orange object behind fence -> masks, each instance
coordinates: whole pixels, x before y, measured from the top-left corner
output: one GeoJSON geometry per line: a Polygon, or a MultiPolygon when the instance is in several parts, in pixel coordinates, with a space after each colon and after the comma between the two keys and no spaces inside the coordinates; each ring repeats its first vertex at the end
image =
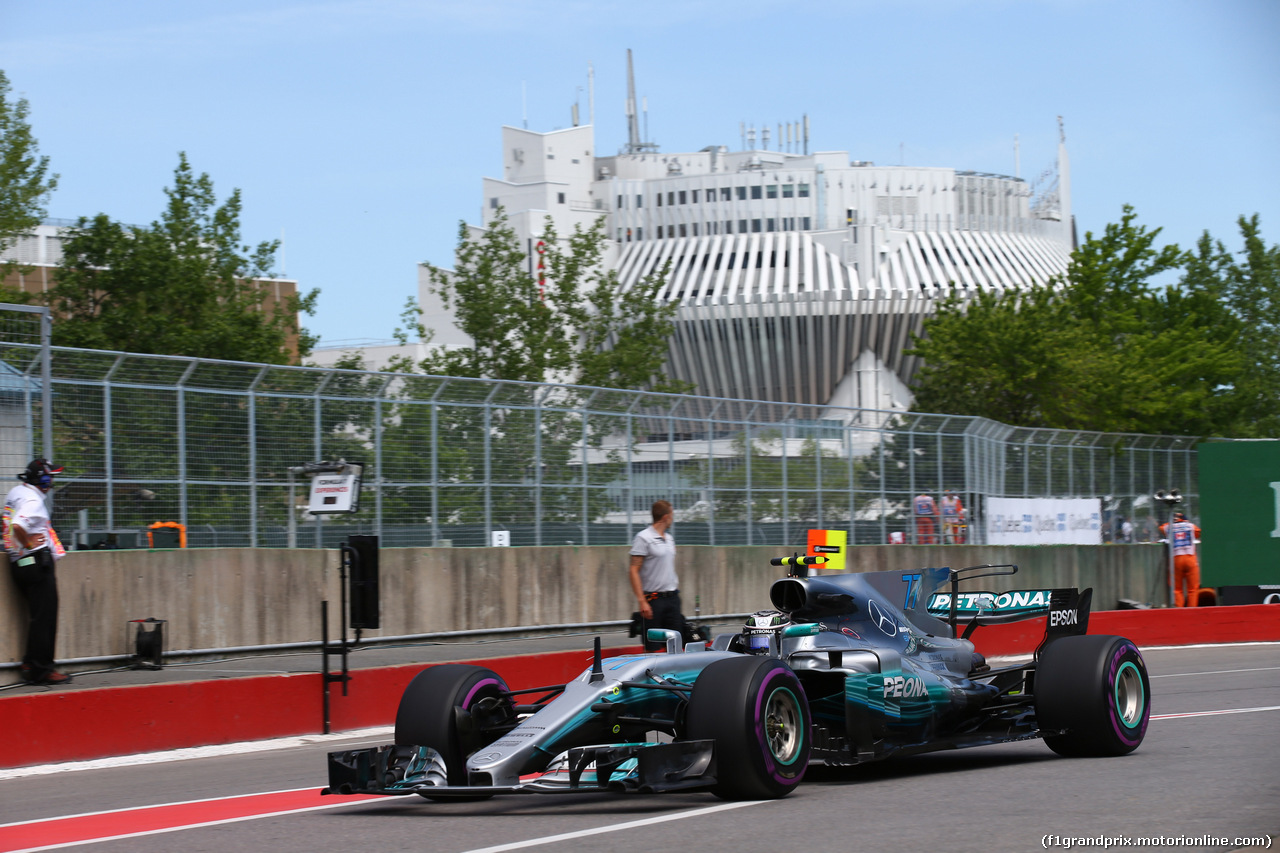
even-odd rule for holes
{"type": "Polygon", "coordinates": [[[179,540],[179,548],[187,548],[187,537],[185,525],[178,522],[156,522],[148,526],[147,535],[147,542],[148,548],[155,548],[153,533],[156,529],[172,528],[178,530],[179,540]]]}

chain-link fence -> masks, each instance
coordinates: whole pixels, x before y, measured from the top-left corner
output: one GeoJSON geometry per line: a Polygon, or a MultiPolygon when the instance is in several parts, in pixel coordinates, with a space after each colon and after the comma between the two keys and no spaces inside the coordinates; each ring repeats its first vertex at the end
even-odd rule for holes
{"type": "MultiPolygon", "coordinates": [[[[146,545],[146,529],[155,522],[179,522],[193,547],[287,547],[292,526],[298,546],[332,546],[351,533],[377,533],[385,546],[483,546],[504,530],[512,545],[624,544],[650,522],[649,507],[658,498],[676,505],[679,541],[686,544],[795,546],[810,528],[845,529],[854,545],[913,539],[911,498],[952,490],[968,510],[968,542],[981,542],[985,501],[992,497],[1085,497],[1102,499],[1104,539],[1111,539],[1127,518],[1135,541],[1156,539],[1153,491],[1179,487],[1192,514],[1198,513],[1194,438],[1012,428],[979,418],[845,409],[553,385],[252,364],[52,348],[52,456],[67,469],[54,496],[56,527],[80,547],[146,545]],[[289,468],[339,458],[365,465],[359,513],[319,518],[306,514],[306,478],[291,489],[289,468]]],[[[39,345],[10,337],[4,345],[0,401],[8,435],[17,430],[22,451],[4,458],[15,474],[43,442],[39,345]]]]}
{"type": "Polygon", "coordinates": [[[21,370],[0,359],[0,471],[21,468],[35,455],[34,448],[47,457],[52,453],[51,439],[53,430],[49,407],[41,406],[41,433],[48,438],[38,444],[32,441],[31,417],[33,396],[41,399],[51,387],[50,310],[44,307],[0,303],[0,342],[12,342],[26,347],[25,369],[21,370]]]}

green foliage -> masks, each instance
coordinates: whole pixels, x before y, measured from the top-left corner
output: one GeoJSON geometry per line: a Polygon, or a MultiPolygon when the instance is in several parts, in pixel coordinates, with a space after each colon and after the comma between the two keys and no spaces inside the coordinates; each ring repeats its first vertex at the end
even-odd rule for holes
{"type": "Polygon", "coordinates": [[[473,239],[465,222],[460,224],[455,270],[451,272],[426,264],[431,289],[455,315],[457,326],[471,338],[472,346],[456,349],[437,348],[420,366],[426,372],[450,376],[542,382],[548,375],[565,372],[570,366],[570,342],[564,332],[562,319],[540,295],[536,279],[525,269],[527,259],[501,210],[492,225],[473,239]]]}
{"type": "Polygon", "coordinates": [[[1228,399],[1234,408],[1236,424],[1232,434],[1241,437],[1280,437],[1280,245],[1267,246],[1261,236],[1258,214],[1237,219],[1244,245],[1238,259],[1206,232],[1200,238],[1187,266],[1184,281],[1205,293],[1207,298],[1216,298],[1238,327],[1237,345],[1241,358],[1240,368],[1232,378],[1228,399]]]}
{"type": "MultiPolygon", "coordinates": [[[[615,272],[602,264],[606,242],[603,216],[589,229],[578,228],[562,242],[548,216],[540,243],[546,275],[544,286],[528,268],[530,262],[501,208],[488,228],[475,237],[465,223],[460,224],[455,267],[452,271],[426,264],[431,289],[454,314],[456,326],[472,340],[471,346],[452,349],[437,347],[417,368],[437,375],[542,382],[556,381],[613,388],[643,388],[672,392],[687,391],[687,385],[664,379],[661,374],[678,304],[655,299],[667,272],[663,268],[624,292],[615,272]]],[[[410,305],[409,325],[421,332],[410,305]]]]}
{"type": "Polygon", "coordinates": [[[716,518],[721,520],[790,521],[812,522],[817,525],[847,523],[851,518],[851,487],[857,484],[864,489],[867,473],[864,461],[853,462],[833,448],[823,447],[819,438],[811,437],[786,439],[777,428],[756,429],[735,433],[731,441],[731,458],[701,463],[702,485],[714,485],[716,518]]]}
{"type": "Polygon", "coordinates": [[[1275,416],[1280,387],[1276,353],[1276,248],[1267,248],[1257,234],[1257,219],[1240,221],[1246,244],[1245,263],[1239,263],[1206,233],[1194,253],[1183,252],[1175,246],[1155,247],[1160,230],[1138,225],[1132,208],[1127,206],[1119,223],[1109,225],[1099,238],[1090,233],[1073,256],[1065,282],[1002,294],[984,292],[969,300],[950,298],[926,324],[912,351],[926,361],[916,381],[915,411],[983,416],[1018,426],[1161,434],[1250,435],[1266,429],[1267,417],[1275,416]],[[1178,282],[1162,288],[1154,280],[1181,269],[1178,282]]]}
{"type": "MultiPolygon", "coordinates": [[[[602,263],[606,243],[603,218],[561,240],[548,216],[540,244],[545,280],[540,284],[502,209],[487,229],[476,235],[462,223],[453,271],[426,265],[431,289],[454,314],[456,326],[472,340],[463,348],[436,347],[416,365],[404,359],[392,363],[393,371],[452,377],[676,391],[687,388],[661,377],[677,304],[656,301],[665,269],[624,292],[615,273],[602,263]]],[[[387,422],[384,463],[410,480],[430,480],[431,455],[422,448],[437,447],[436,476],[447,485],[438,489],[430,516],[443,524],[480,522],[488,511],[494,522],[512,524],[596,516],[614,508],[604,489],[590,490],[583,507],[583,476],[602,486],[618,475],[621,464],[616,452],[599,458],[602,438],[619,428],[620,419],[605,412],[585,416],[571,408],[584,399],[568,389],[549,399],[547,389],[511,385],[502,389],[493,409],[473,406],[493,392],[492,387],[416,377],[396,386],[387,422]],[[534,484],[540,482],[538,518],[534,518],[534,484]],[[591,448],[593,465],[580,465],[584,448],[591,448]]],[[[415,301],[408,301],[395,337],[403,344],[413,338],[430,341],[415,301]]]]}
{"type": "Polygon", "coordinates": [[[1044,425],[1055,416],[1043,409],[1057,406],[1059,387],[1069,368],[1068,362],[1078,334],[1052,321],[1062,310],[1061,302],[1050,288],[1038,288],[1023,292],[1001,294],[984,290],[968,303],[954,296],[939,305],[936,315],[925,322],[923,335],[912,352],[926,359],[916,380],[916,411],[978,415],[1014,425],[1044,425]]]}
{"type": "Polygon", "coordinates": [[[184,152],[175,171],[173,187],[164,189],[169,202],[160,220],[145,228],[132,228],[103,215],[81,219],[63,245],[64,257],[49,299],[59,318],[53,329],[56,345],[268,363],[287,363],[289,336],[298,335],[299,356],[307,356],[316,339],[297,326],[297,313],[314,313],[317,290],[285,301],[278,307],[266,303],[255,280],[271,277],[278,241],[263,242],[252,248],[240,243],[241,197],[238,189],[219,205],[210,176],[194,174],[184,152]]]}
{"type": "MultiPolygon", "coordinates": [[[[37,154],[37,142],[27,121],[30,110],[28,102],[21,98],[10,103],[11,88],[7,76],[0,70],[0,251],[11,245],[15,238],[39,225],[45,214],[44,202],[57,185],[58,175],[48,173],[49,158],[37,154]]],[[[2,264],[0,268],[0,278],[4,277],[15,264],[2,264]]]]}

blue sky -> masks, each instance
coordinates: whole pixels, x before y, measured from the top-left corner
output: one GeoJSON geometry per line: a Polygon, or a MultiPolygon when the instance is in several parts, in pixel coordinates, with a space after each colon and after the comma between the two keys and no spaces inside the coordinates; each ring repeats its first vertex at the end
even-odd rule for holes
{"type": "Polygon", "coordinates": [[[526,109],[530,130],[567,127],[575,98],[587,119],[587,64],[594,64],[597,151],[614,154],[625,139],[625,50],[634,50],[638,92],[649,99],[649,135],[667,151],[692,151],[714,143],[739,148],[739,121],[772,126],[809,114],[815,150],[846,150],[857,160],[1014,173],[1014,135],[1021,137],[1021,176],[1032,178],[1054,160],[1058,115],[1064,116],[1078,230],[1100,232],[1128,203],[1168,241],[1188,247],[1205,230],[1237,249],[1236,216],[1259,212],[1269,243],[1280,237],[1280,2],[1257,0],[1126,2],[1119,0],[850,0],[835,2],[494,0],[461,2],[246,0],[0,1],[0,63],[16,93],[30,100],[33,130],[62,180],[48,205],[49,216],[71,218],[103,212],[124,222],[149,223],[159,216],[180,150],[213,179],[221,198],[238,186],[244,195],[243,233],[248,242],[285,237],[282,272],[321,292],[318,313],[304,322],[327,343],[390,337],[405,299],[415,293],[419,261],[450,265],[458,220],[479,221],[482,177],[500,174],[500,125],[519,125],[526,109]]]}

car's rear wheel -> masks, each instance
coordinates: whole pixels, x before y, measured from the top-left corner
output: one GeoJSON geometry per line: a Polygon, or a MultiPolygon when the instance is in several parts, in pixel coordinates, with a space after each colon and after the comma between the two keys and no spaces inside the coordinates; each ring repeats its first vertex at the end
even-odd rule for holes
{"type": "Polygon", "coordinates": [[[1127,638],[1103,635],[1066,636],[1049,643],[1042,652],[1037,663],[1034,686],[1037,721],[1042,730],[1054,730],[1061,733],[1045,736],[1046,744],[1057,754],[1071,757],[1123,755],[1136,749],[1144,738],[1150,715],[1150,686],[1145,664],[1137,647],[1127,638]]]}
{"type": "Polygon", "coordinates": [[[712,793],[724,799],[765,799],[785,796],[801,781],[809,761],[811,724],[808,703],[802,686],[793,671],[778,659],[743,656],[713,662],[697,677],[686,713],[685,736],[689,739],[714,739],[717,781],[712,793]]]}
{"type": "Polygon", "coordinates": [[[402,695],[395,720],[395,744],[401,745],[427,746],[437,751],[445,761],[449,786],[462,786],[467,784],[466,757],[497,739],[500,733],[493,728],[513,716],[506,683],[492,670],[469,664],[442,664],[424,670],[414,677],[402,695]]]}

